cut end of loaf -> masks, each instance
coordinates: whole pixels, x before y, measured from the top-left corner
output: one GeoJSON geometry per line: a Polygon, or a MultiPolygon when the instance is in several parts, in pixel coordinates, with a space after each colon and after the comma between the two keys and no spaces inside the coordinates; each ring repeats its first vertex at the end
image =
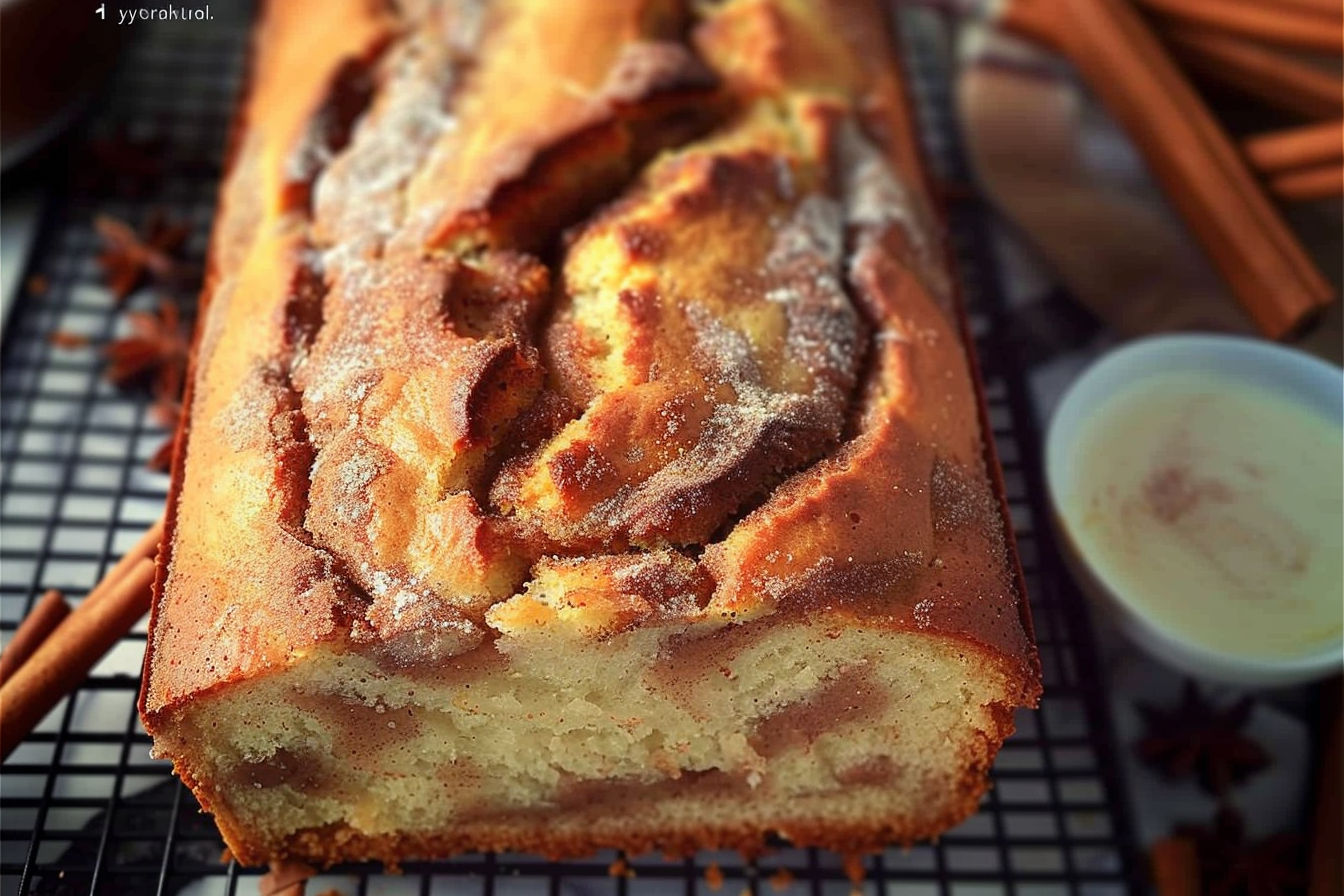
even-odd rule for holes
{"type": "Polygon", "coordinates": [[[858,627],[835,619],[634,631],[600,640],[549,634],[499,640],[435,673],[401,671],[356,653],[317,650],[291,669],[203,699],[161,724],[156,749],[174,757],[178,772],[202,790],[234,854],[245,863],[288,857],[321,864],[350,859],[399,860],[474,850],[520,849],[554,857],[580,856],[601,848],[682,852],[713,846],[758,851],[772,833],[802,844],[854,851],[933,836],[973,812],[986,785],[986,771],[1029,687],[965,641],[858,627]]]}

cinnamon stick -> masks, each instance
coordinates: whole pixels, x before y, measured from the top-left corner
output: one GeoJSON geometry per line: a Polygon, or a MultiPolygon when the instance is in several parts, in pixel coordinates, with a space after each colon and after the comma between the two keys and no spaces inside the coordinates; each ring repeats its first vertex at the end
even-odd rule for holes
{"type": "Polygon", "coordinates": [[[1344,8],[1338,0],[1267,0],[1274,5],[1290,7],[1298,10],[1312,13],[1339,21],[1344,24],[1344,8]]]}
{"type": "Polygon", "coordinates": [[[1344,761],[1344,744],[1341,740],[1341,679],[1337,677],[1322,688],[1317,784],[1310,851],[1308,896],[1339,896],[1344,890],[1344,863],[1341,859],[1340,843],[1344,836],[1344,810],[1341,803],[1344,790],[1341,765],[1344,761]]]}
{"type": "Polygon", "coordinates": [[[1199,896],[1201,889],[1201,871],[1196,844],[1188,837],[1167,837],[1154,842],[1149,852],[1152,879],[1155,892],[1160,896],[1199,896]]]}
{"type": "Polygon", "coordinates": [[[1277,198],[1288,201],[1306,201],[1344,196],[1344,163],[1337,162],[1324,165],[1283,173],[1270,179],[1270,192],[1277,198]]]}
{"type": "Polygon", "coordinates": [[[1344,118],[1262,134],[1242,141],[1243,151],[1254,166],[1262,173],[1273,173],[1322,164],[1344,161],[1344,118]]]}
{"type": "Polygon", "coordinates": [[[1338,0],[1268,0],[1272,5],[1288,7],[1326,17],[1344,23],[1344,8],[1338,0]]]}
{"type": "Polygon", "coordinates": [[[1317,15],[1326,17],[1344,24],[1344,5],[1340,5],[1340,0],[1268,0],[1276,7],[1289,7],[1301,12],[1311,12],[1317,15]]]}
{"type": "Polygon", "coordinates": [[[149,609],[155,561],[141,555],[116,582],[100,592],[97,588],[65,620],[0,689],[0,759],[6,758],[40,720],[66,695],[76,688],[96,663],[149,609]]]}
{"type": "Polygon", "coordinates": [[[996,11],[998,24],[1006,31],[1056,50],[1060,49],[1055,33],[1057,24],[1056,18],[1047,4],[1025,0],[1001,0],[996,11]]]}
{"type": "Polygon", "coordinates": [[[1163,29],[1163,34],[1188,69],[1203,77],[1253,98],[1272,108],[1310,119],[1337,118],[1344,114],[1344,96],[1339,77],[1312,65],[1236,37],[1184,27],[1175,26],[1163,29]]]}
{"type": "Polygon", "coordinates": [[[1333,54],[1344,52],[1344,36],[1333,18],[1283,5],[1237,0],[1138,0],[1139,4],[1163,15],[1218,31],[1247,37],[1257,41],[1298,49],[1333,54]]]}
{"type": "Polygon", "coordinates": [[[0,686],[28,659],[70,612],[69,606],[61,592],[53,589],[46,592],[32,608],[19,625],[9,643],[0,655],[0,686]]]}
{"type": "Polygon", "coordinates": [[[153,559],[157,556],[159,545],[162,539],[164,522],[162,517],[150,526],[110,569],[85,598],[85,603],[97,599],[120,581],[136,564],[139,559],[146,557],[153,559]]]}
{"type": "Polygon", "coordinates": [[[1250,171],[1238,148],[1223,130],[1139,14],[1124,0],[1015,0],[1019,3],[1049,8],[1055,17],[1054,33],[1061,48],[1136,143],[1164,189],[1234,293],[1266,336],[1279,339],[1294,332],[1333,298],[1332,288],[1316,269],[1250,171]]]}

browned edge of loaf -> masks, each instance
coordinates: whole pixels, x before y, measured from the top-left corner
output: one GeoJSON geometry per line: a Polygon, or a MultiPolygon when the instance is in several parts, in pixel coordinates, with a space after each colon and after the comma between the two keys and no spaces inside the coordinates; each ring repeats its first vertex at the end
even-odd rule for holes
{"type": "Polygon", "coordinates": [[[252,91],[259,36],[254,27],[249,34],[247,59],[235,98],[219,180],[216,189],[216,212],[213,220],[186,367],[179,419],[172,440],[172,451],[169,471],[170,481],[164,509],[161,540],[156,558],[145,652],[142,664],[141,682],[136,704],[138,713],[147,732],[154,733],[148,707],[148,686],[155,648],[154,633],[158,624],[158,615],[176,541],[177,507],[185,478],[185,461],[190,432],[191,414],[202,333],[218,269],[221,217],[218,213],[241,147],[247,123],[248,98],[252,91]]]}
{"type": "MultiPolygon", "coordinates": [[[[882,6],[887,58],[898,85],[898,108],[882,107],[887,123],[887,160],[900,174],[918,181],[911,184],[929,202],[939,233],[928,235],[936,240],[947,268],[957,328],[975,395],[985,470],[998,505],[1006,556],[1018,601],[1019,621],[1027,638],[1028,654],[1019,658],[1029,674],[1020,694],[1023,704],[1034,708],[1040,699],[1042,673],[1030,607],[998,455],[993,440],[982,378],[966,314],[964,291],[949,240],[945,200],[934,186],[923,145],[916,138],[916,116],[905,65],[896,48],[901,46],[898,17],[882,0],[873,0],[882,6]],[[898,164],[893,154],[910,164],[898,164]]],[[[148,732],[154,729],[147,705],[149,672],[156,648],[153,634],[176,541],[176,511],[185,477],[185,462],[191,431],[191,407],[202,332],[218,268],[221,217],[215,215],[186,372],[182,414],[175,433],[161,547],[159,551],[137,709],[148,732]]],[[[971,763],[958,783],[959,806],[928,829],[887,825],[853,827],[793,825],[790,832],[796,844],[852,852],[874,851],[892,842],[905,844],[934,836],[973,813],[988,786],[985,767],[971,763]]],[[[604,848],[619,848],[636,854],[654,848],[670,853],[690,853],[703,848],[733,849],[750,856],[760,852],[769,828],[702,828],[655,841],[635,835],[622,842],[584,840],[499,843],[499,848],[536,852],[554,858],[585,855],[604,848]]],[[[316,850],[306,856],[332,864],[349,858],[351,847],[393,865],[408,854],[445,855],[481,847],[478,841],[456,837],[407,839],[393,836],[370,838],[340,826],[318,832],[302,831],[292,837],[293,845],[316,850]]],[[[255,67],[249,61],[238,89],[217,193],[221,198],[232,174],[247,125],[248,96],[252,93],[255,67]]],[[[994,748],[1013,732],[1012,709],[995,707],[994,748]]],[[[194,794],[210,795],[212,788],[184,768],[174,769],[194,794]]],[[[1006,658],[972,639],[966,645],[998,666],[1006,658]]],[[[254,29],[249,40],[249,60],[257,58],[259,33],[254,29]]],[[[235,830],[233,840],[247,840],[235,830]]]]}
{"type": "Polygon", "coordinates": [[[892,120],[892,139],[904,142],[903,155],[911,160],[914,170],[900,172],[919,179],[918,188],[929,202],[939,231],[936,235],[947,270],[960,337],[976,399],[976,410],[986,471],[998,506],[1008,563],[1018,598],[1019,619],[1030,647],[1029,656],[1023,657],[1036,682],[1036,687],[1027,693],[1029,706],[1036,706],[1041,693],[1042,672],[1024,574],[1021,565],[1001,465],[993,438],[981,371],[966,311],[964,289],[949,236],[945,191],[935,189],[923,143],[915,139],[917,116],[909,86],[910,81],[903,57],[896,49],[902,45],[898,14],[893,11],[883,17],[887,25],[888,58],[899,83],[900,120],[892,120]]]}

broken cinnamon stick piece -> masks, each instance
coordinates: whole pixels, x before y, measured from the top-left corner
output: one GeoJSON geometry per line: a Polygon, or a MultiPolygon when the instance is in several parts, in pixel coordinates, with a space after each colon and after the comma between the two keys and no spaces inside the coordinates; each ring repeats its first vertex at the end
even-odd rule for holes
{"type": "Polygon", "coordinates": [[[1149,855],[1153,885],[1158,896],[1199,896],[1201,889],[1201,872],[1196,845],[1191,838],[1174,836],[1156,840],[1150,849],[1149,855]]]}
{"type": "Polygon", "coordinates": [[[1243,140],[1243,151],[1254,166],[1262,173],[1275,173],[1328,163],[1344,161],[1344,118],[1262,134],[1243,140]]]}
{"type": "Polygon", "coordinates": [[[161,517],[153,524],[146,531],[107,572],[88,594],[85,598],[84,604],[101,600],[136,566],[138,561],[144,557],[154,561],[157,556],[159,545],[162,539],[164,522],[161,517]]]}
{"type": "Polygon", "coordinates": [[[1319,722],[1318,753],[1318,768],[1309,860],[1309,879],[1307,896],[1340,896],[1344,891],[1344,864],[1339,846],[1344,840],[1344,784],[1341,780],[1341,760],[1344,756],[1344,743],[1342,739],[1341,692],[1344,682],[1337,676],[1322,688],[1319,722]]]}
{"type": "Polygon", "coordinates": [[[149,610],[156,561],[142,554],[119,580],[94,599],[97,589],[76,608],[0,689],[0,759],[6,758],[40,720],[64,697],[78,686],[101,657],[149,610]]]}
{"type": "Polygon", "coordinates": [[[1241,38],[1173,25],[1163,29],[1163,34],[1187,69],[1202,77],[1258,100],[1269,107],[1310,119],[1337,118],[1344,113],[1344,94],[1337,76],[1285,54],[1268,49],[1241,38]]]}
{"type": "Polygon", "coordinates": [[[1270,180],[1270,192],[1279,199],[1289,201],[1306,201],[1344,196],[1344,163],[1335,162],[1324,165],[1283,173],[1270,180]]]}
{"type": "Polygon", "coordinates": [[[316,874],[315,869],[303,863],[288,861],[281,861],[270,865],[268,870],[257,883],[260,896],[304,896],[307,881],[316,874]]]}
{"type": "Polygon", "coordinates": [[[1244,2],[1240,0],[1138,0],[1139,5],[1172,18],[1217,31],[1248,37],[1256,41],[1304,50],[1334,54],[1344,53],[1344,38],[1336,21],[1329,17],[1283,5],[1244,2]]]}
{"type": "Polygon", "coordinates": [[[33,606],[17,628],[11,640],[0,655],[0,686],[4,683],[37,649],[71,611],[61,592],[53,589],[46,592],[33,606]]]}

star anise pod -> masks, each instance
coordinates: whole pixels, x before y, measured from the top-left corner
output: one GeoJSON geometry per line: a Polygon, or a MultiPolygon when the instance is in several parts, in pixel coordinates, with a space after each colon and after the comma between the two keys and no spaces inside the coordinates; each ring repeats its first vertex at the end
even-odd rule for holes
{"type": "Polygon", "coordinates": [[[164,282],[174,283],[184,278],[188,272],[186,265],[176,257],[191,232],[187,224],[170,222],[162,213],[155,213],[149,220],[142,234],[123,222],[102,214],[95,219],[94,225],[104,244],[103,251],[97,256],[107,283],[120,303],[150,275],[164,282]]]}
{"type": "Polygon", "coordinates": [[[1196,774],[1201,787],[1212,795],[1224,797],[1230,789],[1269,765],[1270,757],[1258,743],[1241,733],[1252,708],[1251,698],[1244,698],[1225,710],[1217,710],[1209,704],[1192,681],[1187,680],[1180,705],[1169,710],[1142,703],[1135,704],[1147,724],[1147,734],[1135,743],[1135,753],[1146,763],[1170,778],[1180,778],[1196,774]]]}
{"type": "Polygon", "coordinates": [[[171,471],[174,439],[170,437],[163,441],[151,456],[146,461],[145,467],[153,472],[166,473],[171,471]]]}
{"type": "MultiPolygon", "coordinates": [[[[164,299],[157,313],[131,312],[127,315],[132,331],[131,335],[110,343],[104,351],[109,363],[104,374],[112,383],[125,388],[141,385],[148,386],[154,399],[149,411],[158,423],[171,431],[175,431],[181,414],[181,397],[189,349],[188,336],[177,306],[171,299],[164,299]]],[[[148,458],[147,467],[157,471],[165,471],[170,467],[173,441],[171,436],[148,458]]]]}
{"type": "Polygon", "coordinates": [[[1225,806],[1218,811],[1210,827],[1190,825],[1178,827],[1175,834],[1193,839],[1199,855],[1203,892],[1209,896],[1280,896],[1305,892],[1307,884],[1306,859],[1303,839],[1297,834],[1283,833],[1255,842],[1246,841],[1243,818],[1232,808],[1225,806]]]}
{"type": "Polygon", "coordinates": [[[177,306],[172,300],[164,299],[156,312],[134,311],[126,314],[132,333],[108,344],[103,351],[109,363],[104,374],[112,383],[125,388],[147,384],[156,399],[176,401],[181,393],[188,352],[187,334],[177,306]]]}
{"type": "Polygon", "coordinates": [[[180,398],[170,398],[166,396],[159,396],[150,407],[150,412],[156,423],[166,429],[174,430],[180,421],[182,406],[180,398]]]}
{"type": "Polygon", "coordinates": [[[150,412],[156,421],[171,433],[160,445],[146,462],[146,468],[158,472],[168,472],[171,466],[174,436],[180,420],[182,405],[180,399],[170,399],[160,396],[151,407],[150,412]]]}

